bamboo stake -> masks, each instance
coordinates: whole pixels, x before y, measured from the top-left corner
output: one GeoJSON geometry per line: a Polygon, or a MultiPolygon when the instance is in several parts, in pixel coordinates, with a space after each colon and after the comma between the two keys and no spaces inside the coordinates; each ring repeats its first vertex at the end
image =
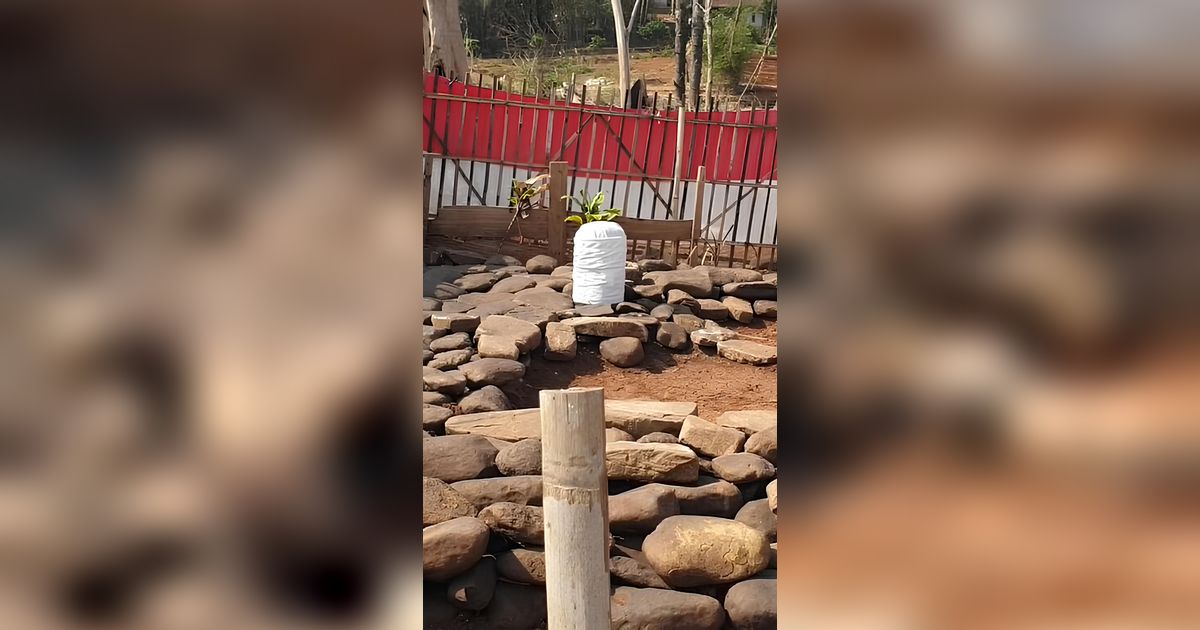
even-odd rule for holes
{"type": "Polygon", "coordinates": [[[564,390],[543,390],[540,395],[543,472],[543,506],[545,537],[548,627],[558,630],[607,630],[610,626],[610,583],[608,563],[609,546],[604,424],[604,397],[602,388],[573,388],[564,390]]]}

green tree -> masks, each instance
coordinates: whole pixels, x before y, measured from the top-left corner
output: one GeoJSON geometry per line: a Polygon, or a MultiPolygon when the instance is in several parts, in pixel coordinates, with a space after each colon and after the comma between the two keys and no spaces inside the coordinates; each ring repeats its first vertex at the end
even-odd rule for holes
{"type": "Polygon", "coordinates": [[[712,39],[712,69],[716,80],[727,89],[731,89],[739,85],[744,72],[753,55],[757,44],[754,28],[744,21],[735,22],[732,16],[724,11],[713,10],[709,25],[712,39]]]}

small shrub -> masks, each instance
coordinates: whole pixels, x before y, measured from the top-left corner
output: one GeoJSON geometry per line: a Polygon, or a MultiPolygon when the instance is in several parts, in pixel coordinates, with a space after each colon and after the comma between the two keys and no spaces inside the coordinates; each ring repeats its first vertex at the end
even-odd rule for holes
{"type": "Polygon", "coordinates": [[[658,20],[651,20],[638,27],[636,31],[639,37],[646,42],[653,45],[657,45],[664,44],[672,38],[673,34],[667,24],[658,20]]]}
{"type": "Polygon", "coordinates": [[[603,48],[607,46],[607,40],[603,37],[599,35],[593,35],[587,46],[588,49],[599,49],[603,48]]]}

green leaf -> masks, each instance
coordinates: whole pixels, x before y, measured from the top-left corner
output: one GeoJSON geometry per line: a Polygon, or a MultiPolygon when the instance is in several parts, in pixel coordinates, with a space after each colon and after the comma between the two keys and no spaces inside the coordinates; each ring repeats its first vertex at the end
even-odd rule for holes
{"type": "Polygon", "coordinates": [[[565,218],[564,222],[570,223],[574,223],[581,226],[584,222],[583,218],[577,215],[573,215],[565,218]]]}

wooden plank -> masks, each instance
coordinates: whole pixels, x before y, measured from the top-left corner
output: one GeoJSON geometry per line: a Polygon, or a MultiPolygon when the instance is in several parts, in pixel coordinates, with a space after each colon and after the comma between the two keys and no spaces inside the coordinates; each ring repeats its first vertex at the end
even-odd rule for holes
{"type": "MultiPolygon", "coordinates": [[[[453,237],[498,238],[505,237],[512,218],[513,209],[505,207],[475,206],[448,206],[439,210],[437,217],[430,222],[428,230],[429,235],[449,236],[453,237]]],[[[535,209],[530,212],[528,217],[519,220],[520,229],[519,234],[525,237],[543,240],[547,240],[547,210],[535,209]]],[[[518,228],[514,226],[511,236],[518,236],[518,228]]]]}

